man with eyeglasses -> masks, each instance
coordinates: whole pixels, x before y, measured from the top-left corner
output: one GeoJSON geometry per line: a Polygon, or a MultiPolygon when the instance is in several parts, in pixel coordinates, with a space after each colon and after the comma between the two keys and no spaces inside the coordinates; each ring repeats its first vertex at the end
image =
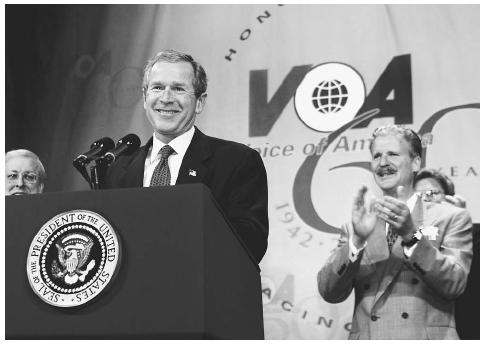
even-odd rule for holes
{"type": "Polygon", "coordinates": [[[323,298],[332,304],[344,301],[354,289],[355,297],[355,306],[349,339],[459,339],[455,326],[454,300],[464,292],[472,258],[472,222],[468,211],[447,203],[427,203],[414,189],[415,174],[420,169],[422,148],[420,139],[414,131],[399,126],[389,125],[375,130],[370,145],[372,159],[371,166],[376,183],[383,193],[382,197],[365,198],[368,188],[364,186],[360,189],[354,201],[351,222],[343,227],[341,238],[338,245],[318,274],[318,288],[323,298]]]}
{"type": "Polygon", "coordinates": [[[422,197],[425,201],[438,203],[447,202],[459,207],[465,208],[466,202],[464,198],[456,194],[453,182],[445,174],[434,169],[424,168],[419,171],[415,176],[414,183],[416,192],[422,194],[422,197]]]}
{"type": "Polygon", "coordinates": [[[6,153],[5,169],[6,175],[6,184],[5,189],[6,195],[16,195],[35,194],[43,192],[44,184],[46,177],[44,166],[37,155],[30,151],[25,149],[19,149],[17,150],[13,150],[6,153]]]}
{"type": "Polygon", "coordinates": [[[156,54],[145,66],[142,89],[144,110],[154,132],[148,143],[129,156],[122,156],[111,165],[106,174],[105,183],[107,188],[142,187],[202,183],[208,187],[238,234],[256,260],[260,262],[267,248],[268,226],[267,202],[268,197],[266,172],[260,155],[254,150],[242,144],[207,136],[194,126],[196,118],[203,110],[207,97],[207,80],[205,69],[189,55],[172,50],[165,50],[156,54]]]}
{"type": "MultiPolygon", "coordinates": [[[[478,323],[469,323],[469,316],[477,316],[479,313],[479,307],[476,303],[476,299],[479,295],[479,258],[480,238],[479,227],[473,227],[473,258],[465,292],[456,300],[455,307],[455,312],[456,326],[459,336],[464,339],[478,339],[479,332],[478,323]]],[[[449,203],[457,207],[466,208],[466,200],[461,196],[456,194],[454,184],[450,178],[444,173],[432,168],[423,168],[416,174],[414,182],[416,192],[422,194],[422,199],[429,203],[449,203]]]]}

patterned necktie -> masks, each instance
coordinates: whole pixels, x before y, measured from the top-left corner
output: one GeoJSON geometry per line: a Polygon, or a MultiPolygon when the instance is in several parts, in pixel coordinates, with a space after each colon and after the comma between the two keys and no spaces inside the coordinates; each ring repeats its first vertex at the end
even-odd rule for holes
{"type": "Polygon", "coordinates": [[[388,225],[387,237],[387,241],[390,253],[392,250],[392,248],[398,237],[398,233],[396,233],[393,229],[391,225],[388,225]]]}
{"type": "Polygon", "coordinates": [[[160,149],[159,154],[161,158],[154,171],[151,179],[150,186],[169,186],[171,178],[170,172],[168,164],[168,157],[175,152],[172,147],[167,144],[160,149]]]}

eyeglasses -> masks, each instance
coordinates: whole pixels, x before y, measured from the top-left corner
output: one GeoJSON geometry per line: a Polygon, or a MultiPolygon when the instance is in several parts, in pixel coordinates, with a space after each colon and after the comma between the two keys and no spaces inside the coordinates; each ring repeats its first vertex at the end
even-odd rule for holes
{"type": "Polygon", "coordinates": [[[439,195],[443,194],[443,192],[436,190],[428,190],[426,191],[422,191],[418,192],[418,195],[425,201],[434,201],[437,199],[439,195]]]}
{"type": "Polygon", "coordinates": [[[168,91],[170,92],[169,95],[186,96],[186,95],[191,96],[195,96],[195,92],[190,90],[188,90],[181,86],[169,86],[157,85],[153,85],[148,88],[149,93],[158,94],[165,93],[168,91]]]}
{"type": "Polygon", "coordinates": [[[8,182],[11,183],[17,182],[20,175],[24,181],[28,184],[33,184],[39,181],[39,177],[37,174],[29,172],[20,174],[16,172],[10,172],[12,173],[8,173],[6,177],[8,182]]]}

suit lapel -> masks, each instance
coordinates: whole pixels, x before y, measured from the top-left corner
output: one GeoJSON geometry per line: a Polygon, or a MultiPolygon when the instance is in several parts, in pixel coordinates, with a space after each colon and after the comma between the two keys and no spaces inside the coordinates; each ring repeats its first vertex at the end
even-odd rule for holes
{"type": "Polygon", "coordinates": [[[147,154],[152,144],[153,139],[151,138],[144,147],[140,148],[131,161],[128,161],[122,169],[124,169],[124,174],[121,178],[122,186],[125,187],[143,187],[144,170],[145,162],[147,154]]]}
{"type": "Polygon", "coordinates": [[[203,182],[208,169],[207,164],[207,160],[212,154],[208,141],[208,138],[200,131],[195,126],[195,132],[191,142],[186,152],[182,162],[176,183],[177,185],[203,182]]]}
{"type": "MultiPolygon", "coordinates": [[[[380,299],[387,291],[393,282],[399,274],[401,270],[405,260],[401,243],[402,238],[399,236],[393,246],[392,251],[389,256],[382,269],[381,268],[380,284],[376,295],[374,301],[374,307],[380,299]]],[[[385,240],[385,245],[387,248],[387,254],[388,252],[388,246],[385,240]]]]}
{"type": "MultiPolygon", "coordinates": [[[[378,219],[374,232],[371,235],[365,252],[372,263],[377,276],[377,282],[379,282],[379,286],[373,301],[373,307],[376,304],[383,294],[393,278],[389,274],[397,268],[397,263],[390,253],[389,250],[386,235],[386,223],[382,220],[378,219]]],[[[397,243],[394,244],[393,252],[395,253],[397,243]]]]}

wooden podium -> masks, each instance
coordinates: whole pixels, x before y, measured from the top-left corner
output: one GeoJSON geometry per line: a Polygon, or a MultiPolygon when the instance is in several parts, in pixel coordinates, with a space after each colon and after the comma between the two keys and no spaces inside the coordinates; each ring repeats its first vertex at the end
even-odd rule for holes
{"type": "Polygon", "coordinates": [[[227,221],[208,189],[199,183],[179,186],[59,193],[6,197],[5,316],[6,339],[264,339],[259,268],[227,221]],[[80,209],[88,210],[100,214],[114,227],[120,239],[122,252],[117,275],[100,295],[84,306],[69,308],[58,308],[45,303],[32,291],[27,278],[26,266],[29,247],[34,237],[45,222],[60,213],[80,209]]]}

